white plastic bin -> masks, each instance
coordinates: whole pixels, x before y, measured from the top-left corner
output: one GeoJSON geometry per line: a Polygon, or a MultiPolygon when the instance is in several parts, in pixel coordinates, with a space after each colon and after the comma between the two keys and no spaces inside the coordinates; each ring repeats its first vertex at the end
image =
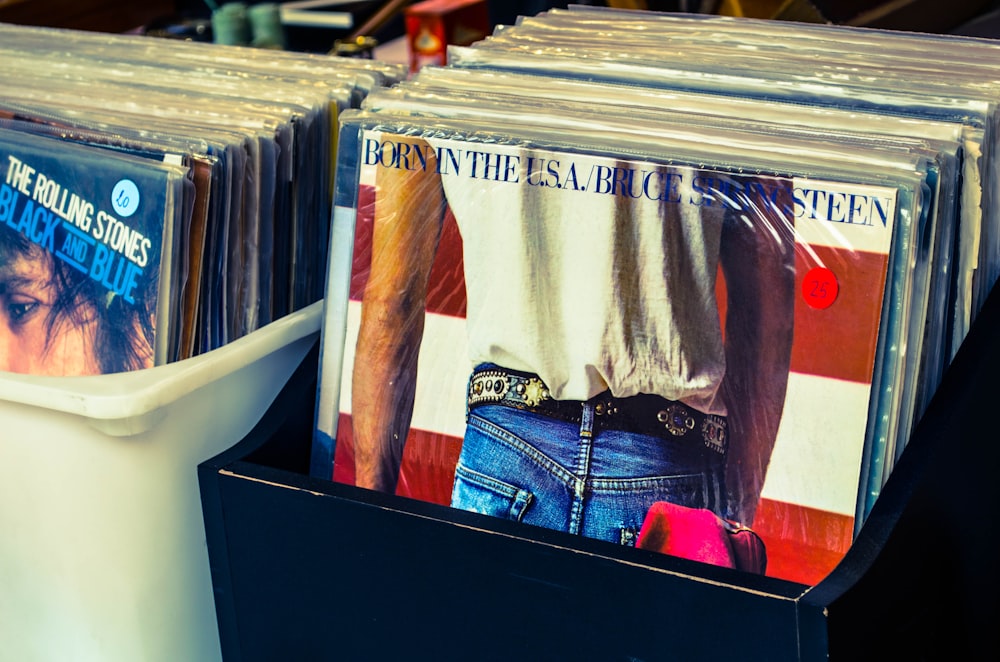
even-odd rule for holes
{"type": "Polygon", "coordinates": [[[179,363],[130,373],[82,378],[44,378],[0,372],[0,658],[7,660],[131,662],[217,660],[221,657],[196,465],[239,442],[258,421],[319,336],[321,301],[217,350],[179,363]]]}

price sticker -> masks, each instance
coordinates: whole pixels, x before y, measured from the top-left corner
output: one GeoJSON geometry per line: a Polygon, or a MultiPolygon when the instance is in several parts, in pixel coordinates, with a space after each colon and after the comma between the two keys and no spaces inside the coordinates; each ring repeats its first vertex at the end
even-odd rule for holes
{"type": "Polygon", "coordinates": [[[832,270],[822,267],[815,267],[806,274],[802,286],[802,296],[810,307],[817,309],[825,309],[831,306],[837,298],[839,293],[839,284],[836,276],[832,270]]]}
{"type": "Polygon", "coordinates": [[[122,179],[114,186],[111,197],[112,206],[116,213],[121,217],[129,217],[137,211],[139,205],[140,197],[138,188],[134,182],[128,179],[122,179]]]}

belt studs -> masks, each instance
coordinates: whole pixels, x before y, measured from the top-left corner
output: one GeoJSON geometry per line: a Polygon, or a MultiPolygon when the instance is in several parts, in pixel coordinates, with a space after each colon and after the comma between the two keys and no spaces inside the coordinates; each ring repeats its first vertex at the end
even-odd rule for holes
{"type": "Polygon", "coordinates": [[[610,401],[606,403],[601,402],[596,404],[594,409],[594,413],[599,416],[608,415],[613,415],[617,413],[619,409],[610,401]]]}
{"type": "Polygon", "coordinates": [[[524,381],[519,382],[515,390],[528,406],[537,406],[541,401],[549,399],[550,395],[548,390],[540,379],[534,378],[529,378],[524,381]]]}
{"type": "Polygon", "coordinates": [[[727,424],[725,419],[719,416],[711,415],[707,415],[702,425],[702,435],[706,446],[711,449],[717,452],[724,452],[727,442],[727,424]]]}
{"type": "Polygon", "coordinates": [[[686,408],[679,404],[675,403],[657,413],[657,420],[664,425],[665,429],[671,434],[675,436],[682,436],[686,434],[695,427],[695,421],[686,408]]]}
{"type": "Polygon", "coordinates": [[[484,402],[497,402],[503,399],[506,394],[509,387],[508,378],[503,375],[490,372],[474,376],[470,388],[470,393],[469,400],[470,404],[478,404],[484,402]]]}

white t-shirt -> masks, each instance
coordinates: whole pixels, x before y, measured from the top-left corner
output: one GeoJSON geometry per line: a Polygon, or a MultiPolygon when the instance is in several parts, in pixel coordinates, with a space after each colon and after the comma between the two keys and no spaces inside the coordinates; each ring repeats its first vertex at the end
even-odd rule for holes
{"type": "Polygon", "coordinates": [[[470,357],[474,364],[485,362],[538,374],[556,399],[584,400],[608,389],[620,398],[644,392],[682,401],[703,412],[725,414],[725,407],[716,396],[726,367],[715,287],[723,213],[721,205],[690,204],[702,196],[691,187],[697,171],[573,154],[534,154],[530,175],[521,150],[521,172],[515,182],[444,175],[441,181],[463,237],[470,357]],[[610,195],[611,179],[599,177],[617,166],[624,179],[610,195]],[[633,195],[621,195],[627,186],[633,195]]]}

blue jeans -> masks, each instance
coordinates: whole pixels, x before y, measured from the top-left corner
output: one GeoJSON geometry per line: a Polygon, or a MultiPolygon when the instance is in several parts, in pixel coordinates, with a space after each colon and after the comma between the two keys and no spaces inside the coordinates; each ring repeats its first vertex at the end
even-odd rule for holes
{"type": "Polygon", "coordinates": [[[633,545],[648,509],[655,501],[668,501],[686,506],[720,511],[724,492],[723,484],[724,456],[705,447],[700,441],[675,439],[598,428],[594,423],[594,405],[584,404],[583,421],[578,425],[506,406],[490,404],[471,409],[457,469],[452,497],[453,507],[626,545],[633,545]]]}

